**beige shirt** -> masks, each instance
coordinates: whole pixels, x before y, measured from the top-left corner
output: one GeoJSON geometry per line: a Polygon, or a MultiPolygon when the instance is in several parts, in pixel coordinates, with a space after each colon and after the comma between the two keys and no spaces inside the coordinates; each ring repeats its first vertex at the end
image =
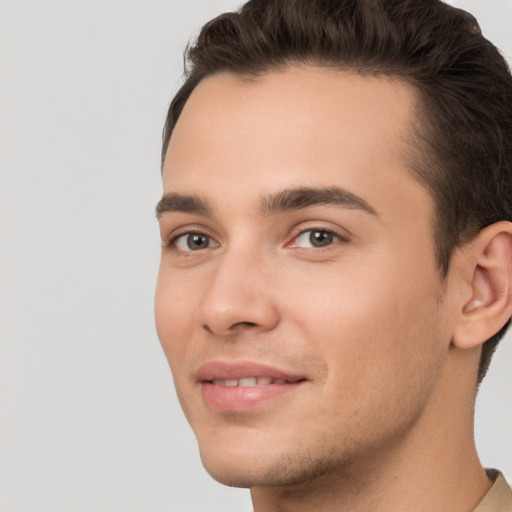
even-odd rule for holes
{"type": "Polygon", "coordinates": [[[473,512],[512,512],[512,491],[502,474],[494,470],[488,470],[487,472],[489,477],[496,480],[484,498],[473,512]]]}
{"type": "Polygon", "coordinates": [[[495,478],[495,482],[484,498],[477,507],[474,512],[512,512],[512,491],[501,473],[493,471],[488,471],[488,473],[491,478],[495,478]]]}

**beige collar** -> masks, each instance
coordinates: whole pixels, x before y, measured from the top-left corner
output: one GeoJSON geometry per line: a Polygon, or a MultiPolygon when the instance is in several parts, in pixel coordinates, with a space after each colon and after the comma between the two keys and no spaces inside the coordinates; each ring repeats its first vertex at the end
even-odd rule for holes
{"type": "Polygon", "coordinates": [[[491,488],[477,507],[474,512],[512,512],[512,491],[502,474],[496,471],[490,470],[488,473],[489,477],[495,479],[495,481],[491,488]]]}

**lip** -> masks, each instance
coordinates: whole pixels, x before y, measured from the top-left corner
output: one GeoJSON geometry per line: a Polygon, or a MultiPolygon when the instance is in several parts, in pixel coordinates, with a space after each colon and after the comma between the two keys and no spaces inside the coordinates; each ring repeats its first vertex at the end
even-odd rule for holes
{"type": "Polygon", "coordinates": [[[298,389],[306,380],[305,376],[292,373],[278,368],[263,364],[244,361],[233,362],[221,361],[211,361],[202,365],[198,370],[196,376],[197,382],[201,385],[202,397],[205,404],[214,410],[226,412],[240,412],[247,411],[298,389]],[[264,385],[246,386],[222,386],[214,381],[235,380],[246,378],[257,378],[262,377],[279,381],[279,383],[272,383],[264,385]]]}
{"type": "Polygon", "coordinates": [[[292,382],[305,379],[305,376],[291,373],[265,364],[243,361],[236,362],[222,361],[211,361],[204,364],[198,369],[196,377],[199,382],[218,380],[240,379],[245,377],[250,378],[265,377],[267,378],[284,380],[292,382]]]}

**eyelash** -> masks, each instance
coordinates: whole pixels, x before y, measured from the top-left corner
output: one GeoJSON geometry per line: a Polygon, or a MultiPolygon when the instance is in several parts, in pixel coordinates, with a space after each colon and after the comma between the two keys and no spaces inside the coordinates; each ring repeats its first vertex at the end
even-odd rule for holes
{"type": "MultiPolygon", "coordinates": [[[[293,238],[291,243],[287,244],[287,247],[293,247],[292,244],[296,241],[303,235],[307,233],[313,233],[317,232],[326,233],[334,238],[339,242],[348,242],[347,238],[342,236],[340,233],[335,230],[329,228],[321,227],[310,227],[302,230],[293,238]]],[[[317,251],[321,249],[327,249],[336,242],[334,241],[326,246],[321,247],[301,248],[304,249],[309,249],[317,251]]]]}
{"type": "MultiPolygon", "coordinates": [[[[348,242],[348,239],[335,230],[324,227],[311,227],[302,230],[292,238],[291,242],[287,243],[285,247],[317,251],[323,249],[327,249],[336,242],[334,241],[323,247],[298,247],[293,245],[301,236],[307,233],[321,232],[329,235],[335,238],[337,242],[348,242]]],[[[191,249],[187,250],[179,249],[176,244],[179,239],[185,237],[189,237],[195,235],[203,236],[208,238],[210,244],[212,242],[218,246],[218,244],[213,237],[199,230],[193,230],[179,233],[170,237],[168,241],[164,243],[164,248],[171,250],[175,250],[184,253],[199,252],[205,249],[212,248],[209,246],[204,248],[204,249],[200,248],[195,251],[191,249]]]]}
{"type": "Polygon", "coordinates": [[[208,238],[209,242],[213,241],[217,245],[219,244],[209,235],[199,230],[191,230],[193,231],[188,231],[176,234],[170,237],[168,241],[164,244],[164,248],[172,250],[176,250],[182,252],[198,252],[200,249],[197,251],[190,250],[190,251],[181,250],[176,246],[177,241],[181,238],[189,237],[195,235],[203,236],[208,238]]]}

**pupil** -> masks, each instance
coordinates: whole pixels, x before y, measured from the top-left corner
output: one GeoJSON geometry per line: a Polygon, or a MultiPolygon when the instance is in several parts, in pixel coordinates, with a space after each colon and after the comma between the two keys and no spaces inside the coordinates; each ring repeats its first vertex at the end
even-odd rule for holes
{"type": "Polygon", "coordinates": [[[187,244],[190,249],[194,250],[195,249],[200,249],[208,247],[209,241],[208,237],[204,235],[200,234],[192,234],[188,237],[187,244]]]}
{"type": "Polygon", "coordinates": [[[310,236],[310,241],[313,246],[318,247],[322,247],[331,244],[333,240],[333,236],[331,233],[324,231],[313,231],[310,236]]]}

